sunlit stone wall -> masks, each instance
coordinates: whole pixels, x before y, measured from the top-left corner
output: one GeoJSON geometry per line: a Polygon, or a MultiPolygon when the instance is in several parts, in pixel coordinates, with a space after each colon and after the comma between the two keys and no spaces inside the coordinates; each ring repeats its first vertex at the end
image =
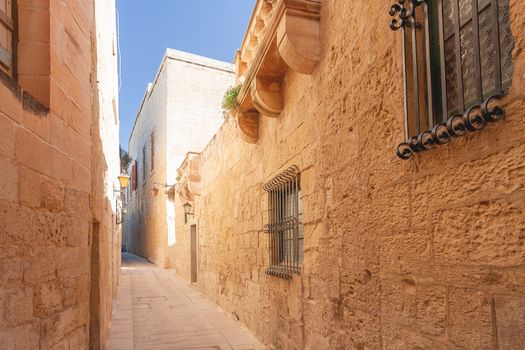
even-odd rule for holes
{"type": "Polygon", "coordinates": [[[170,49],[167,49],[155,80],[148,88],[137,116],[129,143],[130,156],[138,163],[138,191],[131,191],[125,219],[125,232],[126,242],[130,251],[143,256],[162,267],[173,267],[173,259],[177,236],[174,219],[175,215],[173,201],[165,194],[176,181],[176,171],[188,151],[200,150],[208,143],[223,121],[221,110],[221,104],[224,93],[235,81],[232,64],[227,63],[170,49]],[[151,169],[151,134],[155,135],[154,170],[151,169]],[[144,177],[143,164],[147,167],[144,177]],[[143,153],[144,148],[146,157],[145,163],[143,153]]]}
{"type": "MultiPolygon", "coordinates": [[[[321,15],[321,60],[311,75],[301,75],[289,70],[284,79],[284,110],[277,119],[260,116],[259,138],[256,144],[243,143],[235,120],[225,123],[201,154],[201,195],[195,203],[195,220],[198,232],[198,287],[257,334],[266,343],[280,349],[525,349],[525,111],[525,20],[522,14],[525,0],[510,0],[510,22],[516,45],[514,52],[514,73],[509,95],[502,100],[507,119],[446,145],[403,162],[395,154],[395,148],[403,138],[403,91],[401,35],[388,28],[390,2],[375,0],[366,3],[355,1],[323,1],[321,15]],[[305,231],[305,255],[302,273],[289,281],[264,274],[268,264],[267,237],[263,230],[267,208],[264,183],[292,164],[300,168],[305,231]]],[[[184,234],[177,237],[189,237],[189,223],[184,234]]]]}

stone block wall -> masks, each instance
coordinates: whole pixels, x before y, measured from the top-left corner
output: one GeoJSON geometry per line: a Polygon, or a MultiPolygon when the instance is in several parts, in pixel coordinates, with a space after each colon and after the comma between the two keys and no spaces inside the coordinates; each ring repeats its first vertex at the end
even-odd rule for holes
{"type": "Polygon", "coordinates": [[[154,82],[149,85],[137,115],[129,142],[129,154],[138,163],[138,190],[130,192],[125,219],[125,234],[130,251],[146,258],[161,267],[175,267],[172,259],[177,241],[176,226],[174,220],[174,208],[172,200],[166,197],[166,192],[176,181],[176,170],[188,152],[203,148],[220,126],[222,119],[220,108],[223,92],[234,83],[233,65],[227,63],[171,49],[167,49],[154,82]],[[155,133],[155,169],[151,172],[151,147],[150,136],[155,133]],[[144,147],[146,151],[146,177],[143,176],[144,159],[143,154],[144,147]]]}
{"type": "Polygon", "coordinates": [[[101,145],[100,127],[119,129],[111,115],[111,124],[99,119],[99,88],[115,78],[111,74],[104,76],[98,69],[97,42],[112,41],[111,33],[97,38],[95,7],[111,0],[81,1],[76,0],[52,1],[29,1],[19,1],[19,75],[17,80],[0,73],[0,336],[0,349],[47,349],[68,348],[73,349],[102,348],[105,335],[103,327],[107,326],[115,284],[112,280],[118,265],[116,245],[119,238],[110,203],[114,201],[113,194],[105,187],[106,175],[118,166],[118,149],[114,150],[117,162],[110,149],[101,145]],[[90,327],[90,316],[101,328],[90,327]]]}
{"type": "Polygon", "coordinates": [[[503,99],[507,119],[431,151],[402,162],[393,152],[403,137],[403,92],[401,35],[388,29],[390,2],[375,0],[366,3],[343,1],[323,1],[321,17],[321,60],[311,77],[289,72],[285,79],[285,109],[277,119],[261,117],[259,142],[253,145],[241,142],[235,121],[226,122],[201,154],[202,195],[195,202],[199,239],[198,287],[252,329],[266,344],[280,349],[524,349],[525,261],[525,95],[525,22],[520,10],[525,6],[524,0],[510,0],[511,28],[515,39],[513,80],[508,96],[503,99]],[[264,275],[268,263],[267,239],[262,230],[268,205],[261,185],[293,163],[300,168],[305,230],[305,254],[302,272],[290,281],[264,275]]]}

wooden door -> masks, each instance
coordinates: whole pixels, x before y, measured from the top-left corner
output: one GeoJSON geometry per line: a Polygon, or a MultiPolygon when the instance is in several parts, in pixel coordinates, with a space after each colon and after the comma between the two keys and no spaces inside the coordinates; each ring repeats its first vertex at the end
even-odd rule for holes
{"type": "Polygon", "coordinates": [[[197,234],[196,225],[192,225],[190,226],[191,246],[191,281],[192,283],[197,282],[197,234]]]}

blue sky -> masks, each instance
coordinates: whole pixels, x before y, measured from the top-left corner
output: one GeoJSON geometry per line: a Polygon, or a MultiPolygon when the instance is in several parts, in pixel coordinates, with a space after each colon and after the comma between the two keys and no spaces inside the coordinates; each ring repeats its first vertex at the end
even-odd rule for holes
{"type": "Polygon", "coordinates": [[[153,80],[165,50],[168,47],[229,62],[233,61],[235,51],[239,48],[256,0],[117,0],[119,19],[121,67],[120,114],[121,127],[120,134],[120,143],[126,148],[134,119],[148,82],[153,80]]]}

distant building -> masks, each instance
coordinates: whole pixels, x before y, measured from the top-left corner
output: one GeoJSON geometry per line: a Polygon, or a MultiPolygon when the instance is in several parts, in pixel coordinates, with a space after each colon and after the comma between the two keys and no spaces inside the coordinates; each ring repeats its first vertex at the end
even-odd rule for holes
{"type": "Polygon", "coordinates": [[[225,91],[235,83],[234,66],[231,64],[175,50],[167,49],[154,82],[149,84],[135,121],[129,143],[129,152],[133,160],[131,168],[132,178],[124,220],[124,243],[128,251],[138,254],[163,267],[171,266],[169,255],[177,240],[177,235],[175,231],[173,202],[166,194],[176,182],[176,169],[183,161],[189,151],[200,151],[210,140],[222,124],[221,104],[225,91]]]}

